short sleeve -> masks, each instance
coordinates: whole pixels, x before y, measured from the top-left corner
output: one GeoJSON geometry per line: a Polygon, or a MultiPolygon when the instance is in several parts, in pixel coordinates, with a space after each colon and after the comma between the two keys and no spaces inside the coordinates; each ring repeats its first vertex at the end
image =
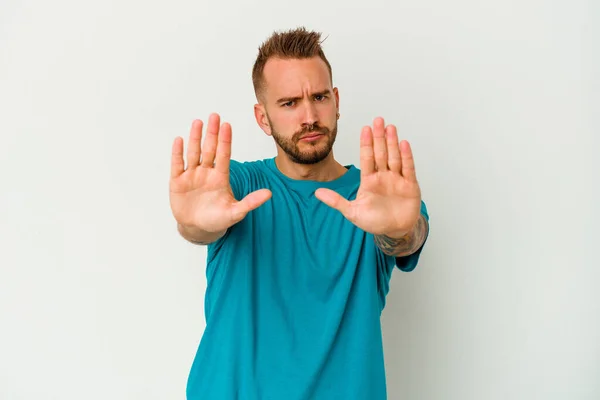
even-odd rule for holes
{"type": "MultiPolygon", "coordinates": [[[[230,184],[234,196],[238,201],[244,198],[248,193],[248,177],[247,164],[234,160],[230,160],[230,184]]],[[[224,235],[207,246],[207,262],[211,262],[224,243],[231,231],[230,227],[224,235]]]]}
{"type": "MultiPolygon", "coordinates": [[[[412,254],[408,256],[400,257],[395,257],[395,263],[397,267],[401,270],[405,272],[410,272],[414,270],[417,265],[422,251],[429,235],[429,229],[428,229],[426,238],[422,245],[417,251],[412,254]]],[[[421,209],[420,213],[424,216],[429,224],[429,216],[427,208],[425,203],[421,200],[421,209]]]]}
{"type": "Polygon", "coordinates": [[[247,185],[248,180],[247,177],[247,172],[245,171],[244,164],[238,161],[232,160],[230,162],[230,183],[234,196],[238,201],[247,195],[248,190],[247,185]]]}

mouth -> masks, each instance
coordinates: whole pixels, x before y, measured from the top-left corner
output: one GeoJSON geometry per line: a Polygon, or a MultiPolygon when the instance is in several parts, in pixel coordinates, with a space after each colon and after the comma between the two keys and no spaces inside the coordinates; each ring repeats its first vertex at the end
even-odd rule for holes
{"type": "Polygon", "coordinates": [[[310,133],[305,135],[300,138],[301,141],[313,141],[318,139],[323,136],[324,136],[324,134],[317,132],[312,132],[310,133]]]}

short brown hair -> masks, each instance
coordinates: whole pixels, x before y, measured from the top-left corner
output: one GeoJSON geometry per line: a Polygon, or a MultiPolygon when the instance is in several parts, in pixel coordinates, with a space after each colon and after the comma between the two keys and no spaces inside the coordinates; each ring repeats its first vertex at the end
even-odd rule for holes
{"type": "Polygon", "coordinates": [[[315,57],[320,57],[326,64],[332,81],[332,69],[330,64],[325,55],[321,46],[321,32],[308,31],[304,26],[294,29],[282,32],[274,32],[266,41],[262,43],[258,50],[258,54],[252,70],[252,80],[256,96],[259,98],[264,90],[265,86],[263,71],[266,64],[269,58],[294,59],[305,59],[315,57]]]}

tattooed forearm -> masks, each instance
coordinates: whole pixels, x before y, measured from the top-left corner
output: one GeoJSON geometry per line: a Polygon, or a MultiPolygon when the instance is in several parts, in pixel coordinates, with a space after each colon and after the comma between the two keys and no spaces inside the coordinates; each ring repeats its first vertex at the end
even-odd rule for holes
{"type": "Polygon", "coordinates": [[[377,245],[385,254],[397,257],[407,256],[417,251],[422,245],[427,237],[428,223],[424,216],[420,215],[414,229],[406,235],[399,238],[395,238],[385,235],[375,235],[375,242],[377,245]]]}

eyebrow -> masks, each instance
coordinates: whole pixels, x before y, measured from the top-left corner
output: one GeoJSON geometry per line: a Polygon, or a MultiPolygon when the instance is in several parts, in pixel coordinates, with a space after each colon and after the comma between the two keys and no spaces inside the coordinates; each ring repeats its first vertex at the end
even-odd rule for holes
{"type": "MultiPolygon", "coordinates": [[[[292,101],[296,101],[302,99],[302,97],[285,97],[277,100],[277,103],[284,103],[292,101]]],[[[311,95],[312,97],[322,95],[331,95],[331,90],[327,89],[322,91],[312,93],[311,95]]]]}

